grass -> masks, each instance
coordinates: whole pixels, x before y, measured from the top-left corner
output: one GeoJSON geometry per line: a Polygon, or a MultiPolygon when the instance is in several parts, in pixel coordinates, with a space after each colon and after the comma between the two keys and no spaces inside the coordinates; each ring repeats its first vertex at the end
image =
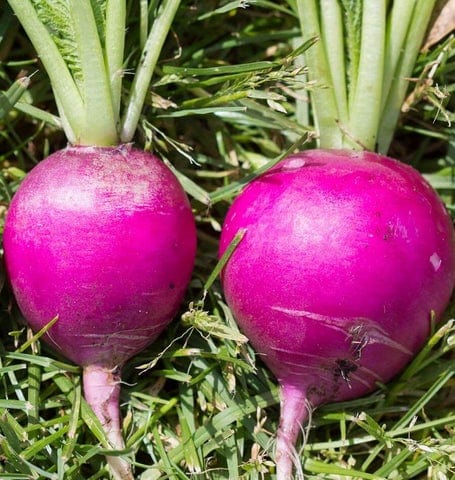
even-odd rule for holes
{"type": "MultiPolygon", "coordinates": [[[[177,16],[174,31],[166,43],[136,138],[138,144],[155,151],[175,168],[191,199],[198,223],[199,251],[193,279],[181,312],[163,336],[126,365],[121,401],[127,450],[119,453],[132,460],[138,479],[268,479],[274,476],[273,447],[279,412],[277,383],[238,330],[222,295],[217,275],[217,245],[220,226],[231,199],[248,180],[287,151],[313,145],[312,126],[295,120],[305,117],[305,95],[314,86],[305,82],[304,71],[296,66],[298,59],[297,22],[286,1],[245,3],[202,0],[184,3],[185,12],[177,16]]],[[[302,468],[306,479],[455,479],[455,330],[451,307],[424,349],[398,378],[366,398],[320,407],[314,414],[299,446],[302,468]]],[[[109,479],[103,454],[107,444],[100,425],[81,395],[80,369],[59,357],[27,329],[2,275],[0,334],[0,479],[109,479]]],[[[7,9],[0,9],[0,110],[5,109],[0,124],[0,212],[3,218],[12,195],[26,172],[50,152],[65,145],[46,75],[38,67],[31,47],[7,9]],[[30,86],[15,85],[16,78],[31,76],[30,86]]],[[[440,192],[451,213],[455,210],[453,172],[455,141],[453,98],[449,96],[455,87],[455,40],[446,37],[427,54],[420,57],[414,73],[415,79],[390,154],[420,169],[440,192]]],[[[128,51],[132,62],[137,61],[134,43],[140,36],[141,21],[132,8],[128,51]]]]}

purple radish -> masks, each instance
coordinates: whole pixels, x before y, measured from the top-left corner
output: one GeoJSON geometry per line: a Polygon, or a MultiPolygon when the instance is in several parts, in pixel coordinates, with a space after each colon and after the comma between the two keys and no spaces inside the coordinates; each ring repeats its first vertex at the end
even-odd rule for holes
{"type": "MultiPolygon", "coordinates": [[[[6,268],[19,306],[33,330],[40,329],[53,319],[59,317],[43,338],[60,353],[83,367],[84,395],[99,419],[113,448],[121,449],[125,446],[121,433],[119,402],[121,370],[125,362],[155,339],[176,314],[191,276],[196,250],[196,230],[190,204],[180,184],[169,168],[155,157],[131,146],[159,56],[180,5],[180,0],[165,0],[148,9],[148,27],[139,57],[125,53],[125,36],[128,29],[128,9],[126,0],[107,1],[103,8],[91,1],[46,2],[45,8],[38,2],[7,0],[34,47],[51,83],[59,115],[59,121],[71,146],[55,153],[37,165],[26,177],[14,197],[7,215],[4,234],[6,268]],[[127,86],[123,85],[124,68],[135,69],[127,86]]],[[[111,455],[107,459],[114,479],[133,480],[132,466],[123,458],[111,455]]]]}
{"type": "Polygon", "coordinates": [[[409,166],[375,153],[334,150],[311,150],[288,157],[249,184],[229,209],[221,235],[220,254],[224,252],[239,230],[246,229],[244,236],[223,269],[222,282],[226,299],[239,325],[281,386],[281,417],[276,446],[277,480],[292,479],[294,445],[310,409],[322,404],[360,397],[374,390],[378,384],[387,382],[404,368],[422,346],[430,333],[433,315],[438,320],[448,303],[455,281],[454,227],[440,199],[420,174],[409,166]]]}
{"type": "MultiPolygon", "coordinates": [[[[58,320],[43,337],[55,350],[83,367],[85,397],[102,423],[114,448],[123,449],[119,411],[120,372],[125,362],[153,341],[173,318],[184,296],[192,271],[196,247],[195,222],[187,197],[173,173],[160,161],[150,154],[125,145],[118,147],[72,147],[56,152],[40,163],[27,175],[14,197],[7,215],[4,233],[5,261],[10,281],[19,306],[34,331],[40,329],[58,315],[58,320]]],[[[132,478],[126,462],[111,456],[109,460],[118,478],[132,478]]]]}

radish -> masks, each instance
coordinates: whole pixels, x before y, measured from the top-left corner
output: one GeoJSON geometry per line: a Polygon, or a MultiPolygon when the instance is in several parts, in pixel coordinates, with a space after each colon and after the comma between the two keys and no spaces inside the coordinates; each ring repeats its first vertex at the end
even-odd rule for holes
{"type": "Polygon", "coordinates": [[[226,299],[240,327],[281,384],[281,422],[277,437],[276,457],[279,479],[291,478],[292,448],[310,409],[326,402],[339,401],[363,395],[389,380],[408,363],[427,338],[431,328],[432,312],[439,318],[447,304],[455,282],[455,255],[452,223],[439,198],[418,173],[410,167],[376,153],[330,150],[310,150],[286,158],[250,184],[234,202],[227,215],[221,236],[220,253],[224,252],[239,231],[246,232],[222,271],[222,282],[226,299]]]}
{"type": "MultiPolygon", "coordinates": [[[[153,70],[179,4],[176,0],[163,1],[157,12],[122,115],[121,89],[124,38],[126,11],[126,1],[105,1],[103,22],[97,25],[93,4],[88,0],[69,1],[58,5],[11,0],[10,4],[37,50],[50,78],[64,129],[70,143],[68,147],[52,154],[29,173],[14,196],[7,215],[4,233],[5,262],[11,285],[21,311],[32,328],[38,331],[57,316],[57,321],[43,337],[55,350],[83,367],[84,395],[104,428],[113,449],[124,449],[119,410],[119,397],[122,367],[126,361],[153,341],[174,317],[184,296],[192,272],[196,247],[195,222],[188,199],[174,174],[157,157],[133,147],[131,143],[153,70]],[[66,50],[73,40],[71,55],[66,50]],[[62,25],[67,27],[61,32],[55,30],[62,25]]],[[[125,459],[111,455],[108,460],[113,476],[120,479],[133,479],[131,466],[125,459]]]]}
{"type": "Polygon", "coordinates": [[[318,148],[291,155],[277,163],[247,186],[230,207],[221,233],[220,257],[241,232],[246,232],[223,267],[221,278],[226,299],[240,327],[279,382],[281,395],[281,418],[277,436],[275,456],[278,480],[292,479],[293,463],[297,463],[294,445],[311,409],[325,403],[355,398],[367,394],[396,375],[413,357],[428,337],[434,320],[438,320],[446,307],[455,284],[455,247],[452,221],[436,193],[416,170],[386,156],[418,50],[435,2],[415,0],[340,2],[329,0],[296,0],[304,41],[316,35],[321,40],[305,52],[310,80],[324,87],[312,89],[312,111],[318,130],[318,148]]]}

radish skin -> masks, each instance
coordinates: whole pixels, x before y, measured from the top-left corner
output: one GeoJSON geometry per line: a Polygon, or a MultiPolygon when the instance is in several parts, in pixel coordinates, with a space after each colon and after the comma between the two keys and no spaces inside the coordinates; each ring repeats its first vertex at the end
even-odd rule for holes
{"type": "MultiPolygon", "coordinates": [[[[7,215],[4,232],[5,264],[18,305],[31,327],[37,331],[57,316],[58,320],[42,337],[58,352],[83,367],[84,395],[105,429],[113,448],[122,449],[119,407],[120,373],[125,362],[152,342],[174,317],[183,299],[192,271],[196,249],[196,228],[189,202],[181,186],[171,171],[154,156],[126,145],[115,147],[71,147],[53,154],[36,166],[26,177],[13,198],[7,215]]],[[[130,467],[120,458],[108,457],[115,479],[133,479],[130,467]]]]}
{"type": "Polygon", "coordinates": [[[309,150],[286,158],[248,185],[230,207],[223,226],[220,243],[221,256],[239,230],[247,231],[225,265],[221,276],[225,297],[240,327],[277,379],[281,387],[281,422],[277,435],[276,459],[278,480],[291,479],[293,446],[309,409],[325,403],[356,398],[373,391],[379,383],[386,383],[402,370],[422,346],[430,333],[433,313],[438,320],[447,306],[455,281],[454,226],[440,199],[420,174],[408,166],[376,153],[332,150],[309,150]]]}

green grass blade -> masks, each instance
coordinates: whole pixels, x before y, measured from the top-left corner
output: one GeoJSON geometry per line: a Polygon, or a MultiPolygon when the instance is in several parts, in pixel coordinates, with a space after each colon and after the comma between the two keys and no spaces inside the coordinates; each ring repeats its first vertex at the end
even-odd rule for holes
{"type": "Polygon", "coordinates": [[[235,249],[241,241],[246,233],[246,229],[240,229],[234,237],[230,244],[223,254],[221,258],[212,272],[204,285],[204,292],[207,292],[211,287],[213,283],[231,256],[235,249]]]}
{"type": "Polygon", "coordinates": [[[17,353],[21,353],[28,349],[29,347],[39,340],[39,338],[43,335],[57,322],[58,318],[59,317],[56,317],[50,321],[34,335],[32,336],[25,342],[16,350],[17,353]]]}
{"type": "Polygon", "coordinates": [[[225,187],[222,187],[210,194],[211,204],[231,198],[250,182],[257,177],[275,165],[281,160],[297,150],[308,139],[308,135],[304,135],[296,142],[278,156],[268,162],[262,167],[258,168],[255,172],[247,175],[240,180],[231,183],[225,187]]]}
{"type": "Polygon", "coordinates": [[[359,478],[365,480],[387,480],[386,477],[379,476],[375,474],[371,474],[361,471],[350,468],[339,467],[339,466],[332,464],[328,464],[312,459],[306,459],[304,465],[305,470],[310,471],[314,473],[320,473],[328,475],[333,475],[338,476],[342,478],[359,478]]]}
{"type": "Polygon", "coordinates": [[[30,409],[28,412],[28,418],[29,424],[35,424],[39,422],[40,400],[40,389],[42,381],[42,368],[38,365],[29,362],[28,367],[28,387],[27,398],[30,405],[30,409]]]}
{"type": "Polygon", "coordinates": [[[62,462],[64,463],[70,459],[77,445],[79,424],[80,424],[80,414],[82,399],[82,390],[81,385],[80,376],[76,376],[74,383],[74,389],[73,398],[71,403],[72,407],[71,412],[71,416],[68,424],[68,428],[67,441],[65,444],[61,453],[62,462]]]}
{"type": "Polygon", "coordinates": [[[28,87],[30,83],[30,77],[21,77],[14,82],[5,92],[0,92],[0,119],[6,116],[20,99],[28,87]]]}
{"type": "Polygon", "coordinates": [[[397,454],[393,455],[383,466],[375,471],[375,475],[385,478],[390,478],[391,474],[396,470],[400,468],[403,464],[410,456],[415,453],[411,449],[404,449],[397,454]]]}

